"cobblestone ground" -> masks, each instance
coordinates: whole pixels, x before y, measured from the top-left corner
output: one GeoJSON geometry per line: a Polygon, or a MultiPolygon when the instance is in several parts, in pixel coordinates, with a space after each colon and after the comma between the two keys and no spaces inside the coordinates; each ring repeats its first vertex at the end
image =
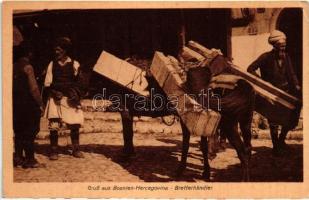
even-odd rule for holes
{"type": "MultiPolygon", "coordinates": [[[[19,182],[108,182],[112,181],[123,182],[155,182],[178,181],[200,182],[202,169],[202,156],[199,147],[199,137],[192,137],[190,146],[187,169],[181,178],[175,178],[174,174],[181,154],[181,135],[145,134],[135,134],[134,140],[137,155],[130,164],[121,162],[119,158],[122,146],[122,135],[119,133],[92,133],[92,134],[81,134],[81,147],[85,157],[84,159],[73,158],[70,154],[70,141],[69,137],[62,137],[59,142],[61,146],[59,160],[55,161],[50,161],[47,156],[48,148],[48,140],[37,140],[37,152],[36,156],[39,161],[46,164],[46,168],[30,169],[14,168],[14,181],[19,182]]],[[[251,181],[302,181],[303,165],[303,148],[302,141],[292,140],[287,141],[290,148],[288,153],[281,157],[273,157],[271,153],[271,140],[257,139],[252,142],[253,146],[253,150],[251,170],[251,181]]],[[[234,149],[228,147],[225,152],[218,153],[216,158],[210,162],[211,168],[211,181],[218,182],[236,182],[241,180],[240,169],[240,164],[234,149]]]]}

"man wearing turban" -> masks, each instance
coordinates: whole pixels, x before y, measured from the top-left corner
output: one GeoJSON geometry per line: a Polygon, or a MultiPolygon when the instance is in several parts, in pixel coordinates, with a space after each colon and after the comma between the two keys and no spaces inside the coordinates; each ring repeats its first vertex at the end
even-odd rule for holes
{"type": "MultiPolygon", "coordinates": [[[[286,35],[282,32],[278,30],[273,30],[270,34],[268,41],[273,47],[272,50],[263,54],[259,57],[248,67],[247,71],[253,74],[258,76],[255,71],[259,68],[261,73],[261,78],[266,81],[270,83],[276,87],[290,94],[294,95],[298,94],[301,89],[289,56],[286,51],[286,35]]],[[[280,135],[278,137],[278,132],[279,126],[268,119],[269,122],[271,135],[273,146],[274,153],[277,153],[286,146],[285,141],[286,136],[289,130],[291,130],[294,125],[295,127],[295,122],[293,122],[293,125],[286,125],[282,126],[280,135]]]]}

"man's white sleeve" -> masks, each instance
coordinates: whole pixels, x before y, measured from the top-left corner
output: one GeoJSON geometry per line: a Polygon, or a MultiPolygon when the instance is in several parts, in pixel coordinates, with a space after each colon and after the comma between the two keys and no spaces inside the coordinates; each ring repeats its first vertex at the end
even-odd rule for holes
{"type": "Polygon", "coordinates": [[[78,72],[80,66],[79,62],[74,60],[73,66],[74,70],[74,74],[75,76],[79,73],[78,72]]]}
{"type": "Polygon", "coordinates": [[[50,62],[48,66],[46,75],[45,79],[44,84],[45,87],[49,87],[51,85],[53,78],[52,70],[53,62],[50,62]]]}

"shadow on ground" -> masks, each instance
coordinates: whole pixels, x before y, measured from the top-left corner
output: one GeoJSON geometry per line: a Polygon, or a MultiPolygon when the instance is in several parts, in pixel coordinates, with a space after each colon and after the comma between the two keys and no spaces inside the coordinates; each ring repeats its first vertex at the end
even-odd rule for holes
{"type": "MultiPolygon", "coordinates": [[[[202,155],[197,153],[189,153],[188,158],[195,159],[195,163],[190,162],[187,164],[187,168],[181,177],[176,177],[175,173],[179,163],[178,159],[181,153],[181,141],[169,139],[159,139],[160,141],[169,144],[173,144],[176,146],[135,146],[136,156],[128,162],[124,162],[120,159],[121,155],[122,147],[121,145],[115,145],[93,144],[81,145],[81,150],[85,152],[99,154],[103,155],[112,161],[120,165],[130,173],[138,177],[146,182],[157,182],[180,181],[194,182],[201,179],[202,167],[202,155]]],[[[251,162],[251,182],[296,182],[303,181],[303,144],[290,144],[288,152],[280,157],[276,157],[272,156],[272,149],[264,146],[254,147],[252,151],[256,152],[252,155],[251,162]]],[[[241,171],[240,164],[228,164],[226,168],[221,169],[211,168],[212,180],[214,182],[237,182],[241,181],[241,171]]],[[[38,145],[36,151],[38,154],[42,154],[48,156],[49,145],[38,145]]],[[[68,148],[62,147],[59,152],[63,154],[70,154],[68,148]]],[[[198,148],[199,144],[197,143],[191,143],[189,149],[198,148]]]]}
{"type": "MultiPolygon", "coordinates": [[[[251,158],[250,173],[250,182],[303,182],[303,144],[290,144],[288,151],[280,156],[273,156],[272,152],[272,148],[263,146],[257,147],[253,147],[253,151],[254,153],[251,158]]],[[[228,165],[228,167],[224,169],[216,169],[212,168],[213,181],[218,182],[239,182],[241,175],[241,168],[240,164],[236,164],[232,165],[228,165]]]]}

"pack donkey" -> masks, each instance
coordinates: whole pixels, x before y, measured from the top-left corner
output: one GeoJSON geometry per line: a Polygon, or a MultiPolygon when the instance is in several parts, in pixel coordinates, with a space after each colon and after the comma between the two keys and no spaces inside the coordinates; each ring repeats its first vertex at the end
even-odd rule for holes
{"type": "MultiPolygon", "coordinates": [[[[236,150],[242,166],[242,177],[244,181],[249,181],[249,164],[251,152],[251,124],[253,112],[254,100],[254,91],[250,84],[241,79],[236,81],[236,87],[232,89],[226,89],[218,88],[213,91],[221,96],[221,108],[219,111],[217,102],[210,101],[209,108],[220,112],[222,116],[219,128],[236,150]],[[242,132],[243,142],[238,132],[238,122],[242,132]]],[[[129,98],[125,105],[121,105],[119,111],[121,115],[123,130],[123,138],[124,142],[123,153],[123,158],[127,161],[135,154],[133,140],[133,116],[143,116],[160,117],[170,115],[177,115],[177,112],[169,109],[157,110],[138,111],[134,109],[134,103],[129,98]]],[[[216,75],[221,74],[229,74],[229,64],[222,56],[218,56],[208,67],[199,68],[199,70],[189,70],[188,77],[191,83],[187,85],[188,90],[197,93],[202,89],[208,88],[211,78],[216,75]],[[203,77],[202,82],[199,77],[203,77]]],[[[102,91],[103,88],[106,88],[105,98],[109,99],[110,95],[117,94],[125,99],[127,95],[133,94],[131,90],[125,88],[96,73],[92,72],[90,78],[85,79],[88,85],[87,88],[90,88],[88,97],[90,97],[102,91]]],[[[189,147],[190,133],[184,123],[180,120],[183,136],[183,140],[181,160],[176,173],[179,177],[186,168],[187,157],[189,147]]],[[[206,181],[210,179],[210,168],[208,160],[208,142],[207,137],[201,137],[201,149],[203,154],[204,166],[202,177],[206,181]]],[[[154,92],[159,94],[165,98],[163,102],[168,103],[167,96],[153,77],[149,76],[147,78],[149,86],[154,92]]],[[[151,99],[147,99],[147,105],[151,105],[151,99]]]]}

